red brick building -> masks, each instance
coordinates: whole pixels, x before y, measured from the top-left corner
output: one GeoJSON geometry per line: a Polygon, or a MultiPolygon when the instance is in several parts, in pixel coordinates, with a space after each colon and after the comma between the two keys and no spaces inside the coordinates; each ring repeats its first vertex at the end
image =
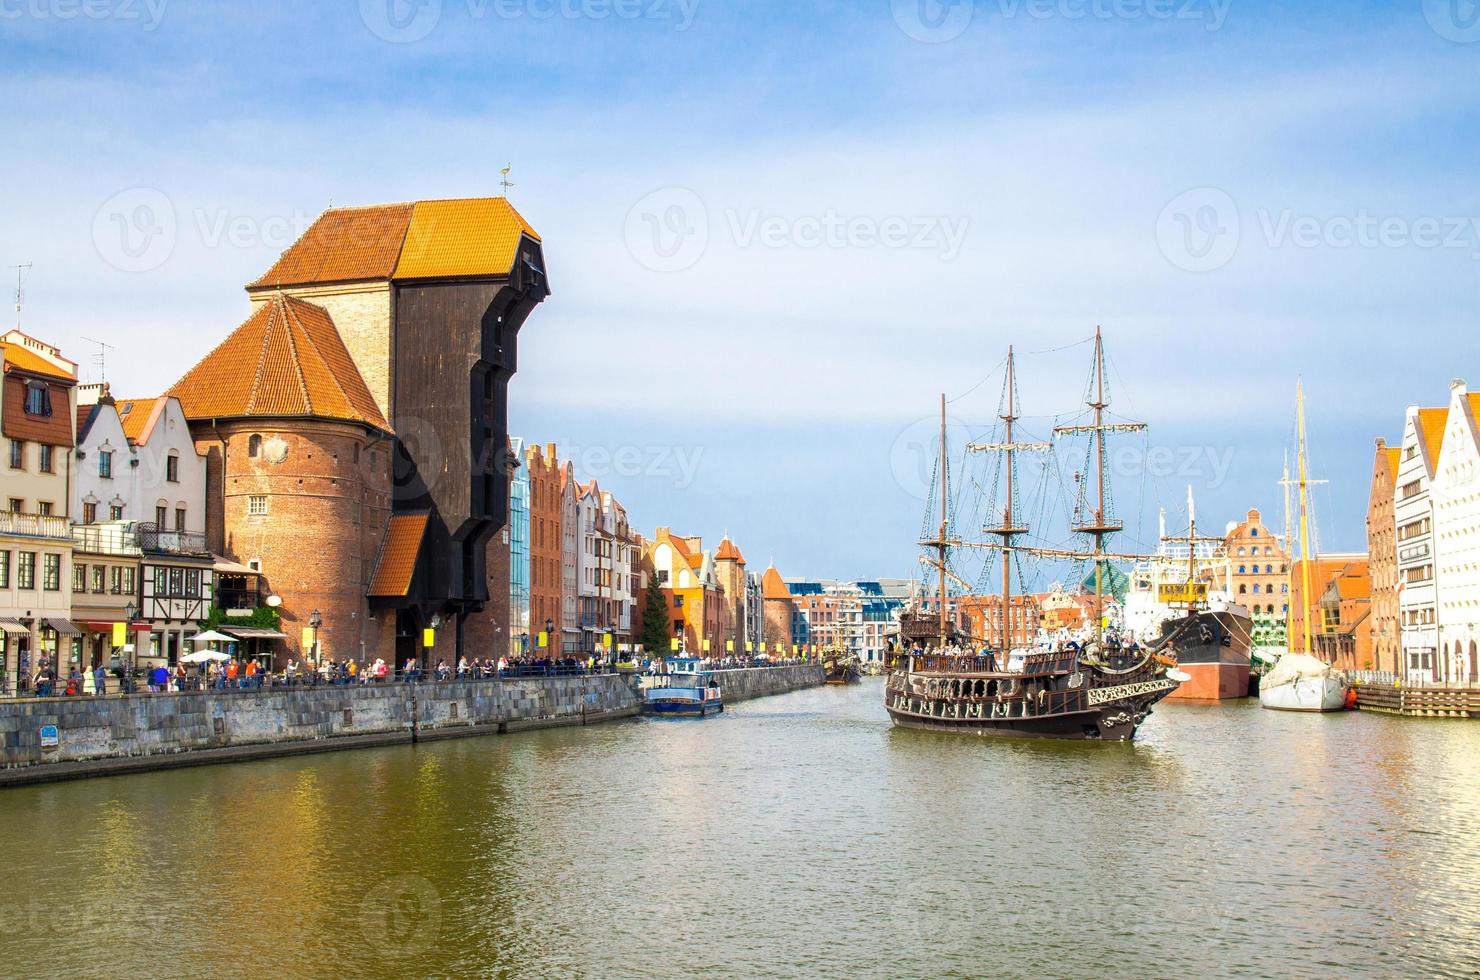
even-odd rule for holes
{"type": "Polygon", "coordinates": [[[394,616],[374,616],[366,602],[373,583],[404,589],[415,558],[395,554],[391,567],[375,569],[391,518],[391,440],[389,428],[324,309],[288,296],[274,296],[167,392],[179,400],[198,448],[207,458],[207,537],[210,550],[262,572],[267,590],[281,597],[282,646],[267,649],[293,659],[313,658],[313,651],[302,648],[302,630],[315,610],[321,614],[318,655],[325,659],[390,657],[394,648],[394,616]]]}
{"type": "Polygon", "coordinates": [[[563,622],[562,599],[562,507],[563,474],[554,443],[544,447],[530,446],[525,449],[524,464],[528,469],[530,489],[530,528],[529,537],[530,559],[530,631],[535,636],[547,629],[549,623],[551,635],[547,640],[553,650],[560,650],[560,636],[563,622]]]}
{"type": "Polygon", "coordinates": [[[769,566],[762,577],[763,619],[763,641],[768,652],[789,655],[796,640],[794,631],[795,603],[788,587],[774,566],[769,566]]]}
{"type": "Polygon", "coordinates": [[[1402,672],[1395,514],[1396,479],[1401,448],[1387,446],[1384,439],[1377,438],[1367,518],[1368,557],[1371,586],[1370,630],[1374,670],[1402,672]]]}

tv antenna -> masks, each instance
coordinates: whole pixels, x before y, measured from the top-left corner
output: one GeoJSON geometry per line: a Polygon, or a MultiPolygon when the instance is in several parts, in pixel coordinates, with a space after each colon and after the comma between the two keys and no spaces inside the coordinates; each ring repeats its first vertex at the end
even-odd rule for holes
{"type": "Polygon", "coordinates": [[[82,337],[83,342],[94,344],[99,348],[93,359],[98,371],[98,382],[106,382],[106,362],[107,352],[116,349],[113,345],[90,338],[82,337]]]}
{"type": "Polygon", "coordinates": [[[504,196],[507,198],[508,190],[512,187],[517,185],[509,180],[509,175],[512,169],[512,164],[510,163],[500,170],[501,176],[501,186],[504,192],[504,196]]]}
{"type": "Polygon", "coordinates": [[[16,329],[19,330],[21,326],[21,316],[24,296],[23,287],[23,275],[25,271],[29,270],[33,267],[33,263],[27,263],[10,266],[17,271],[17,284],[15,295],[16,329]]]}

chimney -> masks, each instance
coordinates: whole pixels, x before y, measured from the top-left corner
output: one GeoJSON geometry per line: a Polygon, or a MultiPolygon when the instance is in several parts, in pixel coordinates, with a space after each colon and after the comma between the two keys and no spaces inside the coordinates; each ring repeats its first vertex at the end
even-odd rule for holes
{"type": "Polygon", "coordinates": [[[1462,379],[1453,379],[1450,383],[1451,391],[1463,393],[1466,391],[1466,382],[1462,379]]]}

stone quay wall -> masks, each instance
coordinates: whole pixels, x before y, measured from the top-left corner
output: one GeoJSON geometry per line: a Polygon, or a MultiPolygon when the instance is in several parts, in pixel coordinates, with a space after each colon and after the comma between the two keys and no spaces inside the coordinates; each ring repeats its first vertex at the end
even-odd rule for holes
{"type": "Polygon", "coordinates": [[[782,694],[801,689],[824,685],[826,676],[820,664],[802,664],[782,667],[738,669],[717,672],[722,695],[726,705],[755,698],[782,694]]]}
{"type": "MultiPolygon", "coordinates": [[[[638,678],[608,675],[312,687],[279,687],[253,691],[218,691],[0,701],[0,787],[108,774],[571,725],[591,724],[637,715],[640,705],[638,678]]],[[[823,684],[821,667],[805,665],[719,672],[727,704],[823,684]]]]}
{"type": "Polygon", "coordinates": [[[568,725],[581,725],[636,715],[640,704],[630,685],[617,674],[315,687],[280,687],[251,691],[217,691],[25,700],[0,703],[0,786],[145,769],[152,769],[568,725]],[[55,728],[55,745],[47,736],[55,728]]]}

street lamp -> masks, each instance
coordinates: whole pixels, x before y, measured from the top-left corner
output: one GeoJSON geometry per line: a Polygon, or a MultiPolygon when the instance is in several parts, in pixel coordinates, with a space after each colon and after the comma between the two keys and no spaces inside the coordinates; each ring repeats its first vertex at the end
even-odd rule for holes
{"type": "Polygon", "coordinates": [[[319,638],[318,633],[322,623],[322,617],[320,611],[316,608],[311,613],[309,619],[309,624],[313,632],[313,651],[312,649],[316,676],[320,667],[319,648],[319,638]]]}
{"type": "MultiPolygon", "coordinates": [[[[138,608],[134,602],[130,600],[125,607],[125,613],[127,628],[125,639],[125,647],[135,644],[137,633],[133,630],[135,616],[138,612],[138,608]]],[[[122,686],[124,693],[132,693],[133,687],[133,662],[137,654],[130,655],[129,650],[124,650],[122,686]]]]}

